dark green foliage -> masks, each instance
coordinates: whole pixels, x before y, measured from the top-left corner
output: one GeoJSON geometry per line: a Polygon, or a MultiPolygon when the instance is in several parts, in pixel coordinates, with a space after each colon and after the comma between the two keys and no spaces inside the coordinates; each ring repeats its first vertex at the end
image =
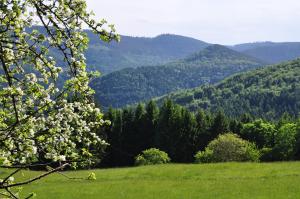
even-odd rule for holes
{"type": "Polygon", "coordinates": [[[104,129],[103,129],[107,134],[106,133],[107,138],[106,139],[110,145],[108,146],[106,150],[106,154],[107,154],[101,164],[107,166],[122,165],[124,161],[124,156],[128,155],[122,150],[123,142],[123,118],[122,111],[118,110],[113,110],[115,109],[110,108],[107,113],[106,113],[104,118],[111,121],[111,126],[104,129]]]}
{"type": "Polygon", "coordinates": [[[167,152],[173,160],[177,160],[178,159],[176,156],[177,144],[179,144],[178,138],[182,137],[178,134],[180,133],[179,129],[181,124],[180,124],[179,120],[181,119],[181,109],[182,108],[177,105],[175,106],[171,100],[166,100],[161,108],[158,121],[158,130],[157,128],[158,133],[156,135],[157,147],[167,152]]]}
{"type": "MultiPolygon", "coordinates": [[[[300,59],[290,62],[263,68],[233,76],[213,86],[204,86],[189,90],[182,91],[168,95],[167,97],[171,99],[176,103],[183,105],[191,110],[195,110],[202,108],[211,112],[217,111],[221,106],[226,115],[238,117],[245,113],[249,113],[253,116],[269,119],[278,119],[285,113],[287,113],[293,117],[298,117],[300,110],[300,59]],[[182,99],[186,99],[186,95],[194,99],[188,102],[183,102],[182,99]]],[[[159,99],[163,100],[164,98],[159,99]]]]}
{"type": "Polygon", "coordinates": [[[196,117],[197,127],[197,134],[195,142],[195,147],[197,152],[200,148],[200,150],[204,150],[204,149],[207,145],[211,139],[210,131],[211,127],[212,119],[210,114],[206,113],[202,110],[200,110],[202,109],[198,110],[195,117],[196,117]]]}
{"type": "Polygon", "coordinates": [[[101,166],[127,166],[134,165],[135,157],[143,151],[150,148],[156,148],[166,152],[174,162],[183,163],[194,162],[194,155],[199,151],[203,151],[196,156],[203,162],[220,161],[228,161],[216,158],[212,159],[215,152],[208,147],[213,140],[221,138],[226,138],[223,146],[229,150],[224,155],[218,150],[218,157],[225,156],[232,154],[234,158],[241,158],[239,159],[227,159],[231,161],[256,161],[261,154],[261,161],[275,161],[300,159],[300,119],[298,122],[286,113],[277,121],[268,121],[254,118],[248,114],[244,114],[239,118],[232,118],[225,115],[223,111],[212,113],[206,112],[200,109],[195,113],[181,106],[173,103],[170,99],[164,101],[163,105],[159,109],[154,101],[150,101],[146,106],[140,104],[135,107],[127,108],[120,110],[109,109],[105,116],[105,119],[111,119],[112,125],[108,128],[102,129],[107,136],[110,146],[108,146],[107,155],[101,166]],[[234,141],[232,145],[227,142],[227,137],[229,141],[234,141]],[[241,147],[242,149],[237,150],[233,147],[241,147]]]}
{"type": "Polygon", "coordinates": [[[191,162],[193,158],[193,153],[197,150],[198,142],[197,144],[199,134],[198,132],[196,119],[194,114],[183,108],[177,105],[174,105],[171,100],[167,100],[162,107],[160,112],[156,137],[156,145],[161,149],[167,152],[174,161],[179,162],[191,162]]]}
{"type": "Polygon", "coordinates": [[[123,110],[123,126],[122,131],[123,135],[122,144],[122,151],[127,153],[123,155],[125,155],[129,157],[125,157],[124,165],[132,165],[134,160],[130,157],[133,157],[137,155],[142,150],[139,150],[139,143],[137,142],[140,142],[138,130],[136,129],[135,120],[135,110],[131,108],[127,108],[123,110]]]}
{"type": "MultiPolygon", "coordinates": [[[[154,97],[160,96],[179,89],[193,88],[203,84],[214,83],[219,81],[235,73],[256,68],[263,65],[263,63],[252,58],[219,45],[212,45],[197,53],[190,56],[185,59],[163,65],[134,68],[129,68],[111,73],[93,81],[91,85],[96,90],[96,99],[100,102],[103,107],[107,107],[111,106],[116,107],[122,107],[129,104],[133,104],[142,101],[148,100],[154,97]]],[[[180,103],[188,103],[194,100],[194,95],[187,95],[180,99],[180,103]]]]}
{"type": "Polygon", "coordinates": [[[267,122],[264,121],[260,119],[250,123],[244,124],[242,129],[241,132],[241,137],[252,142],[256,142],[256,143],[259,148],[268,147],[272,147],[274,144],[274,138],[276,133],[276,129],[274,124],[267,122]]]}
{"type": "Polygon", "coordinates": [[[300,160],[300,118],[296,123],[296,139],[295,154],[295,159],[300,160]]]}
{"type": "Polygon", "coordinates": [[[228,132],[229,128],[229,125],[226,117],[223,111],[218,111],[218,112],[214,119],[210,129],[210,134],[212,139],[216,138],[220,134],[228,132]]]}
{"type": "Polygon", "coordinates": [[[205,149],[205,151],[199,151],[195,156],[195,161],[198,163],[225,162],[240,161],[240,162],[245,161],[259,161],[260,154],[255,145],[247,141],[240,138],[236,135],[231,133],[226,133],[228,134],[221,135],[217,138],[208,144],[208,145],[205,149]]]}
{"type": "Polygon", "coordinates": [[[144,148],[150,148],[155,141],[155,135],[157,126],[157,122],[159,113],[159,110],[155,102],[154,101],[150,101],[147,105],[146,108],[146,112],[144,118],[145,119],[143,127],[143,132],[145,136],[144,139],[145,144],[144,148]]]}
{"type": "Polygon", "coordinates": [[[168,154],[163,151],[158,150],[160,149],[153,148],[152,148],[142,151],[142,153],[135,158],[135,165],[139,166],[148,165],[165,164],[170,162],[171,160],[168,155],[168,154]]]}
{"type": "Polygon", "coordinates": [[[291,160],[294,158],[295,152],[297,127],[296,124],[292,123],[289,123],[285,124],[279,128],[275,136],[274,141],[273,156],[276,157],[277,160],[291,160]]]}

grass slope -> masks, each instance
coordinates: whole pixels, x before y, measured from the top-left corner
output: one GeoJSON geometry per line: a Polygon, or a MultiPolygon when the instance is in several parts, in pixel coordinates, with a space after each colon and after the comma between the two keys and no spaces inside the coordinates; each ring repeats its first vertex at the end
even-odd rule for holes
{"type": "MultiPolygon", "coordinates": [[[[203,198],[208,199],[212,198],[225,199],[229,198],[250,199],[270,199],[283,199],[290,198],[295,199],[300,198],[300,190],[299,186],[300,180],[300,162],[290,162],[286,163],[232,163],[218,164],[192,165],[171,165],[151,166],[134,168],[95,170],[97,177],[97,181],[77,180],[69,180],[58,174],[55,174],[37,183],[24,187],[23,192],[35,191],[37,198],[74,199],[80,198],[123,199],[194,199],[203,198]]],[[[76,172],[66,172],[69,176],[86,177],[90,171],[78,171],[76,172]]],[[[25,172],[25,176],[30,176],[39,172],[25,172]]]]}

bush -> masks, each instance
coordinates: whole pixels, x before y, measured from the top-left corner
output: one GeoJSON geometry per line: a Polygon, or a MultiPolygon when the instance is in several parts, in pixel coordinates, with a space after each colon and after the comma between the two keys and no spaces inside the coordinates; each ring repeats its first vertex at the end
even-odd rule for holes
{"type": "Polygon", "coordinates": [[[208,163],[213,162],[212,158],[213,154],[213,151],[209,150],[211,149],[207,149],[204,151],[199,151],[195,156],[195,161],[198,163],[208,163]]]}
{"type": "Polygon", "coordinates": [[[207,147],[206,146],[205,151],[199,151],[195,156],[195,161],[198,163],[222,162],[241,161],[259,161],[260,155],[260,154],[255,145],[247,141],[242,139],[236,135],[231,133],[226,133],[228,134],[221,135],[217,138],[209,143],[207,147]]]}
{"type": "Polygon", "coordinates": [[[288,124],[284,124],[277,132],[275,136],[274,143],[273,153],[276,158],[275,160],[291,160],[294,158],[296,145],[297,128],[296,124],[290,123],[286,123],[288,124]]]}
{"type": "Polygon", "coordinates": [[[161,150],[155,148],[151,148],[151,149],[144,150],[142,153],[135,158],[135,165],[139,166],[143,165],[147,165],[164,164],[170,162],[170,159],[167,153],[163,151],[159,151],[161,150]]]}
{"type": "Polygon", "coordinates": [[[273,143],[273,138],[276,133],[276,128],[274,124],[267,122],[264,121],[260,119],[250,123],[244,124],[242,129],[241,132],[241,137],[251,142],[255,142],[257,145],[259,149],[261,149],[265,147],[272,147],[273,143]]]}

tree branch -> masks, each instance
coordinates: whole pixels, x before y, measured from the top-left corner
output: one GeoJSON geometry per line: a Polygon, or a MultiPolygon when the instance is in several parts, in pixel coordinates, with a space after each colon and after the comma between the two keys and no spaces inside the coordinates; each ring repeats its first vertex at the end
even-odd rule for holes
{"type": "Polygon", "coordinates": [[[29,184],[36,181],[41,179],[51,174],[63,169],[68,166],[69,166],[69,163],[65,163],[67,164],[63,164],[63,165],[52,170],[36,177],[32,179],[22,182],[13,184],[0,184],[0,189],[6,189],[8,188],[20,186],[29,184]]]}

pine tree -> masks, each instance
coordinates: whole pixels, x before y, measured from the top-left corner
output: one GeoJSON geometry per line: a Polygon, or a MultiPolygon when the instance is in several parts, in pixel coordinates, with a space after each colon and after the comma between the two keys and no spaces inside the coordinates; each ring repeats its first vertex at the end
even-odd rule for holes
{"type": "Polygon", "coordinates": [[[136,141],[134,137],[136,133],[135,131],[134,124],[135,114],[133,109],[131,108],[126,108],[123,110],[122,119],[123,117],[122,134],[122,150],[120,150],[120,153],[122,153],[122,157],[120,161],[123,167],[124,166],[133,165],[135,156],[134,151],[136,143],[135,144],[136,141]]]}
{"type": "Polygon", "coordinates": [[[212,139],[216,138],[218,135],[226,133],[228,130],[229,132],[229,125],[226,117],[223,111],[218,111],[218,112],[214,119],[210,130],[211,136],[212,139]]]}
{"type": "Polygon", "coordinates": [[[197,142],[197,123],[194,114],[190,112],[186,109],[182,109],[180,117],[178,118],[178,122],[180,125],[179,131],[179,135],[175,137],[177,145],[176,143],[175,147],[176,151],[175,152],[175,156],[174,160],[178,162],[192,162],[194,158],[193,157],[197,150],[198,150],[196,146],[197,145],[196,140],[197,142]]]}
{"type": "Polygon", "coordinates": [[[157,134],[157,126],[158,122],[159,110],[156,103],[152,100],[147,104],[146,108],[145,121],[144,129],[145,133],[145,142],[146,140],[145,146],[146,144],[145,148],[150,148],[155,146],[155,141],[154,143],[156,132],[157,134]]]}
{"type": "Polygon", "coordinates": [[[111,121],[111,125],[110,128],[106,128],[105,132],[110,144],[106,150],[106,154],[104,159],[101,163],[101,165],[107,167],[107,166],[112,167],[121,166],[120,164],[120,160],[121,160],[123,156],[122,151],[122,141],[123,137],[122,132],[122,111],[120,110],[109,109],[107,113],[106,112],[105,117],[111,121]]]}
{"type": "Polygon", "coordinates": [[[148,142],[147,139],[145,129],[145,116],[146,112],[144,104],[138,104],[138,105],[135,110],[134,123],[134,130],[132,136],[132,149],[131,153],[135,156],[142,152],[142,151],[146,149],[145,147],[147,142],[148,142]]]}
{"type": "Polygon", "coordinates": [[[204,150],[204,149],[210,141],[210,126],[211,120],[210,115],[205,113],[201,108],[197,113],[196,116],[197,128],[197,132],[195,140],[195,146],[197,149],[198,150],[204,150]]]}

